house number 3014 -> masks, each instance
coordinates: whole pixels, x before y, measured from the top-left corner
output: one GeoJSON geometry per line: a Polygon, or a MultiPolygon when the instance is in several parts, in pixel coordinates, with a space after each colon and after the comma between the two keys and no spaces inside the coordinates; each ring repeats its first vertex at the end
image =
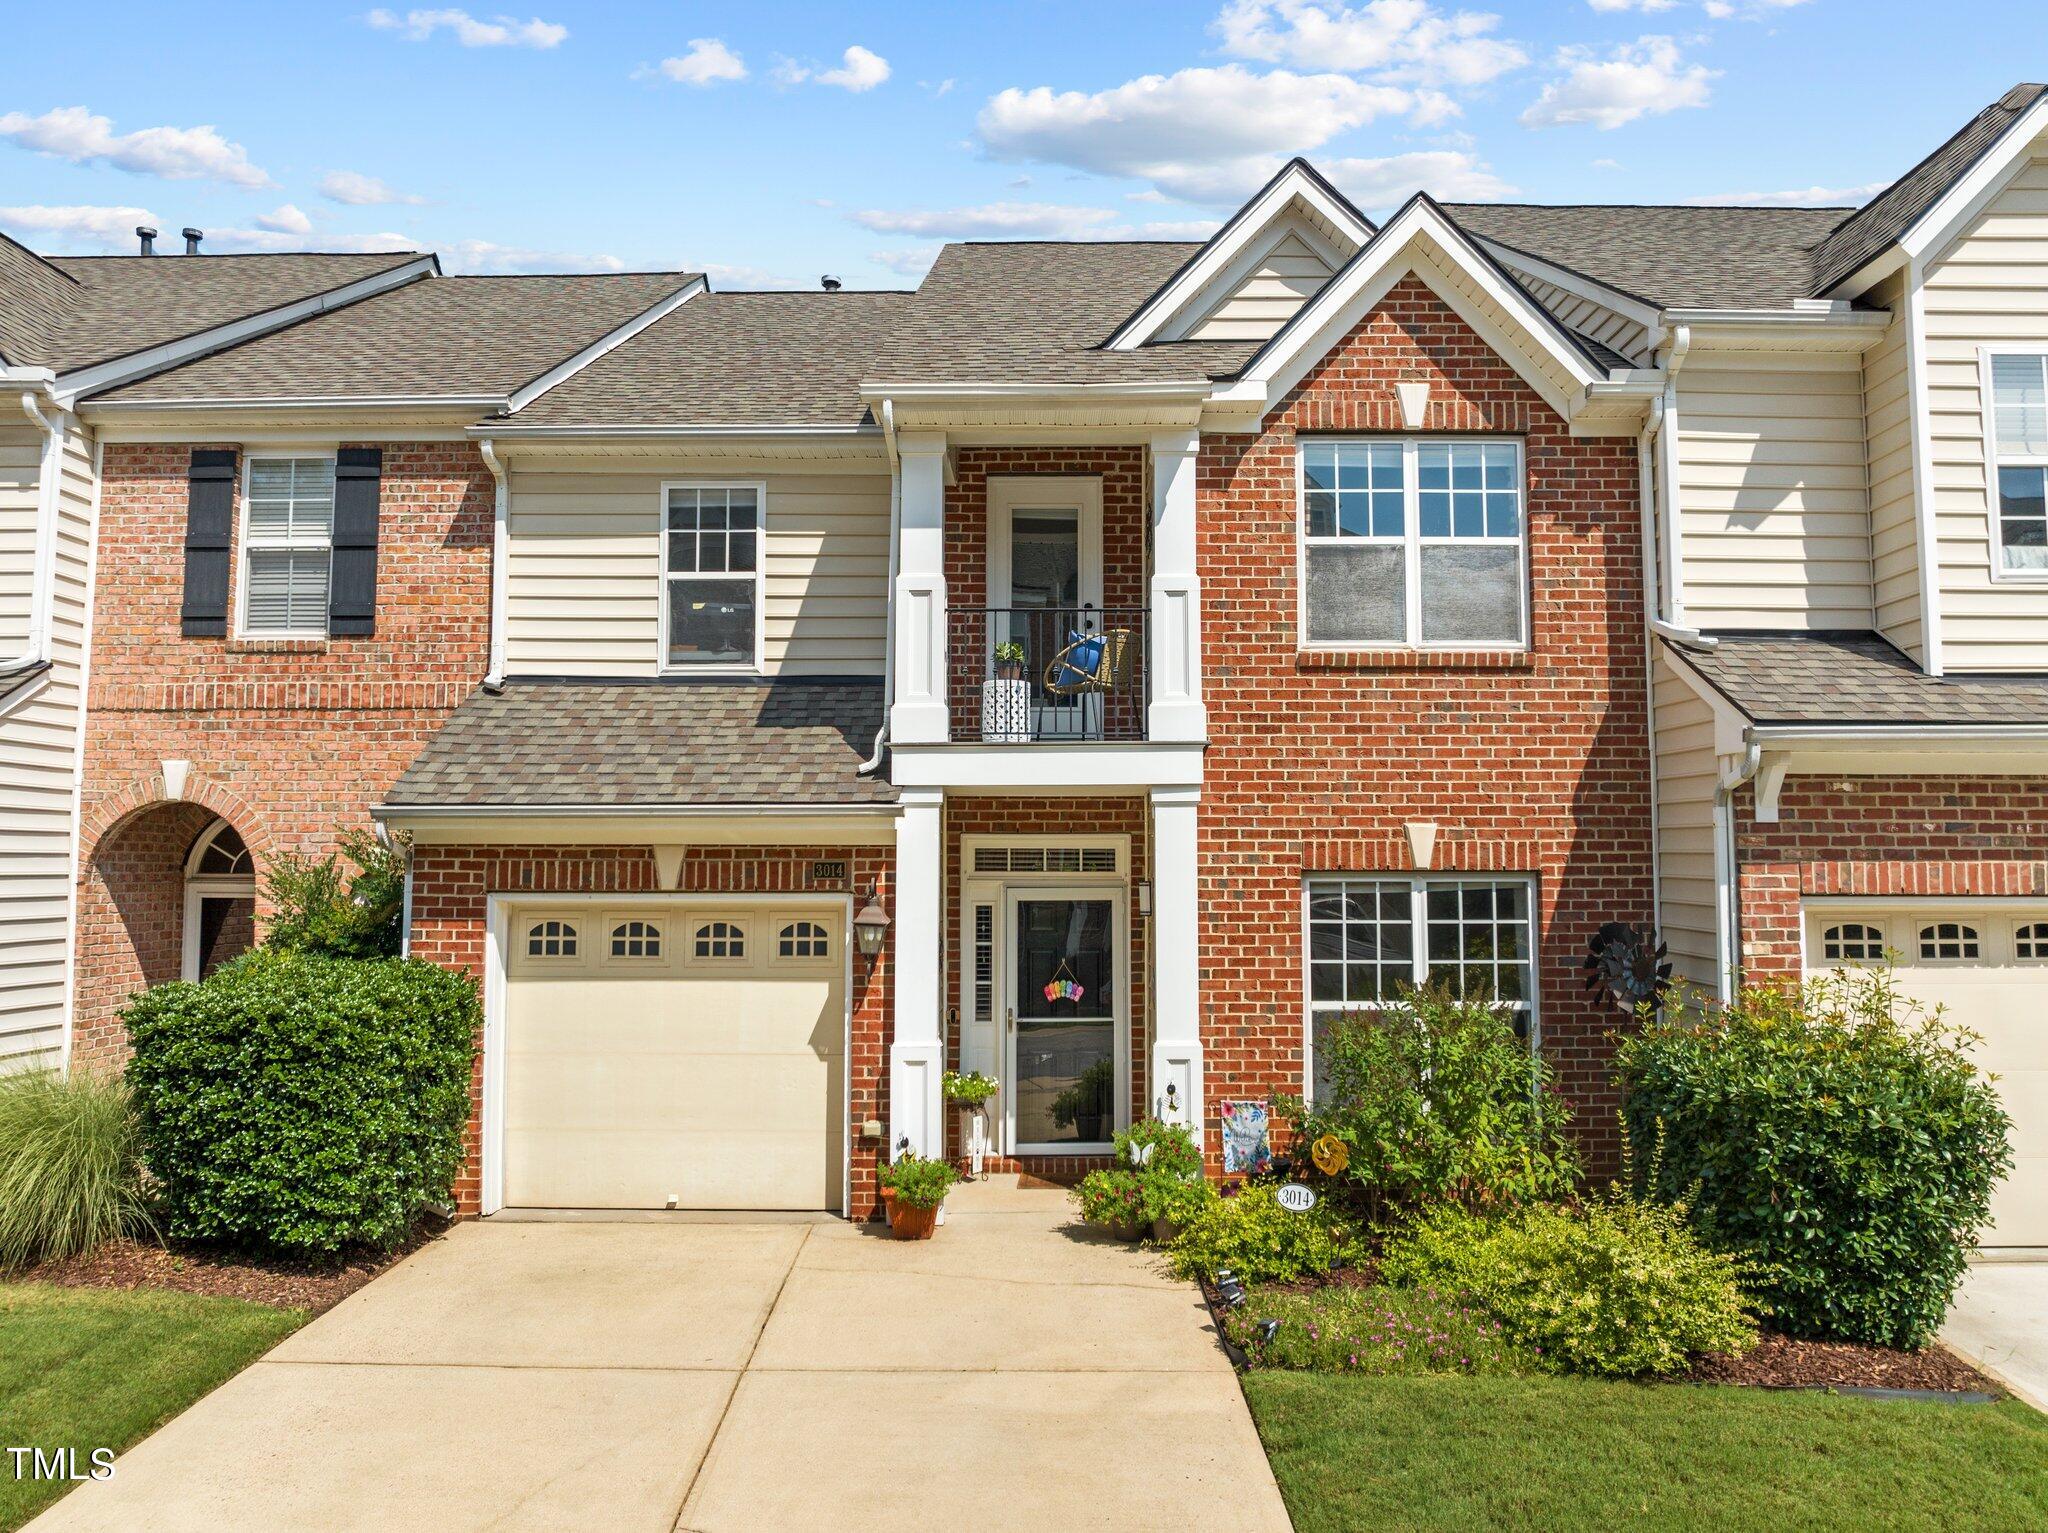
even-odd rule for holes
{"type": "Polygon", "coordinates": [[[1276,1200],[1282,1208],[1299,1213],[1310,1211],[1318,1202],[1318,1195],[1309,1187],[1296,1183],[1282,1184],[1275,1194],[1276,1200]]]}

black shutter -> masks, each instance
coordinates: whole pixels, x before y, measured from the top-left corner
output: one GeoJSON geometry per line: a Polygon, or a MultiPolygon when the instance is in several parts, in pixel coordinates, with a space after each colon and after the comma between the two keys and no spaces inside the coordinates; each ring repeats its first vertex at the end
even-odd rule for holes
{"type": "Polygon", "coordinates": [[[341,448],[337,452],[330,594],[329,633],[336,636],[369,635],[375,632],[375,596],[381,468],[381,448],[341,448]]]}
{"type": "Polygon", "coordinates": [[[237,453],[232,449],[196,449],[191,452],[188,473],[188,513],[185,539],[184,590],[180,616],[184,636],[224,637],[226,632],[233,498],[237,453]]]}

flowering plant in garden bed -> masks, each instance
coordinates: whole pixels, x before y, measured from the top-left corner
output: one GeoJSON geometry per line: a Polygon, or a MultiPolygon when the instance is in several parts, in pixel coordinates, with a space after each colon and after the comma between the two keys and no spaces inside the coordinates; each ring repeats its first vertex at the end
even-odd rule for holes
{"type": "Polygon", "coordinates": [[[1230,1339],[1245,1350],[1251,1367],[1368,1374],[1513,1374],[1537,1371],[1540,1363],[1506,1336],[1500,1323],[1468,1295],[1447,1290],[1331,1285],[1300,1292],[1253,1289],[1245,1304],[1226,1313],[1225,1328],[1230,1339]]]}

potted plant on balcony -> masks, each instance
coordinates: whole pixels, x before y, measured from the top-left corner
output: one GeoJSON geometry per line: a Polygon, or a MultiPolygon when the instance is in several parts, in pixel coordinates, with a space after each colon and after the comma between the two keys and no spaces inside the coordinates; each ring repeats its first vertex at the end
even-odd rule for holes
{"type": "Polygon", "coordinates": [[[986,1104],[998,1091],[998,1082],[995,1077],[979,1072],[960,1072],[948,1071],[943,1080],[943,1094],[963,1112],[963,1135],[971,1160],[971,1172],[976,1181],[983,1177],[988,1141],[986,1104]]]}
{"type": "Polygon", "coordinates": [[[999,680],[1018,681],[1025,679],[1026,653],[1022,643],[1012,640],[1007,640],[995,644],[993,652],[994,676],[999,680]]]}
{"type": "Polygon", "coordinates": [[[990,677],[982,685],[982,738],[987,743],[1026,743],[1030,740],[1031,688],[1026,675],[1027,656],[1023,644],[1014,640],[1004,640],[995,644],[991,652],[990,677]]]}
{"type": "Polygon", "coordinates": [[[949,1161],[922,1158],[913,1152],[907,1152],[884,1170],[884,1186],[893,1195],[890,1202],[892,1234],[899,1239],[931,1239],[939,1221],[940,1209],[950,1188],[961,1178],[949,1161]]]}

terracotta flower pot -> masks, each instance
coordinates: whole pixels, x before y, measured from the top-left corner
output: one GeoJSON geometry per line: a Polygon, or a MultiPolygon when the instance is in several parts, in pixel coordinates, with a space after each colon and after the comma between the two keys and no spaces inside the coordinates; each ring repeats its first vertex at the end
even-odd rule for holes
{"type": "Polygon", "coordinates": [[[1114,1237],[1125,1242],[1136,1243],[1143,1240],[1150,1231],[1151,1225],[1147,1222],[1134,1220],[1127,1222],[1119,1221],[1111,1223],[1108,1227],[1114,1237]]]}
{"type": "Polygon", "coordinates": [[[884,1205],[886,1221],[893,1227],[896,1211],[896,1195],[893,1189],[883,1188],[881,1194],[884,1205]]]}
{"type": "Polygon", "coordinates": [[[918,1208],[898,1202],[894,1207],[891,1224],[894,1238],[906,1240],[932,1239],[937,1226],[938,1208],[918,1208]]]}
{"type": "Polygon", "coordinates": [[[1153,1221],[1151,1232],[1154,1240],[1161,1243],[1169,1243],[1177,1238],[1184,1227],[1180,1222],[1164,1218],[1158,1218],[1153,1221]]]}

